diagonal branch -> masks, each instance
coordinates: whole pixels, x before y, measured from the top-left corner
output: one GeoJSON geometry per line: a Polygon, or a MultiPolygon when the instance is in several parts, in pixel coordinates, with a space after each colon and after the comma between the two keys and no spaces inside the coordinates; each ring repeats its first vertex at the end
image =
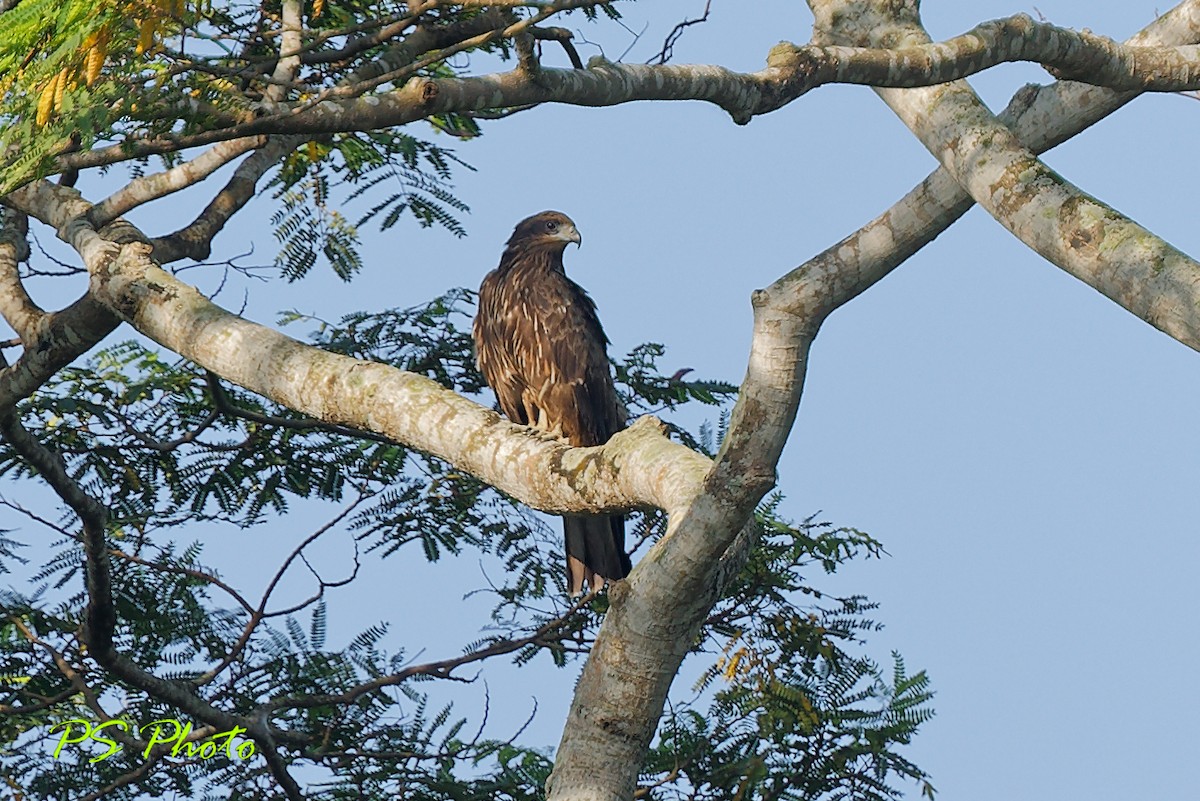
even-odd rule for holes
{"type": "MultiPolygon", "coordinates": [[[[715,557],[732,543],[752,538],[753,532],[737,531],[772,480],[774,468],[798,410],[809,348],[824,317],[868,288],[961,216],[971,204],[945,172],[938,171],[878,219],[755,295],[755,334],[747,372],[723,447],[693,504],[671,516],[668,535],[613,594],[613,602],[580,678],[547,790],[549,801],[613,801],[631,797],[645,750],[651,740],[672,677],[720,587],[715,557]],[[671,608],[668,621],[656,612],[671,608]]],[[[1011,107],[1018,126],[1046,147],[1064,139],[1120,106],[1131,96],[1063,84],[1035,93],[1022,91],[1011,107]]],[[[1149,28],[1167,41],[1197,41],[1199,1],[1190,0],[1149,28]]]]}
{"type": "Polygon", "coordinates": [[[209,257],[213,238],[222,230],[227,222],[256,195],[258,180],[277,164],[281,157],[303,141],[304,137],[272,137],[237,167],[227,183],[214,197],[197,218],[186,226],[170,234],[152,240],[154,258],[160,265],[188,258],[199,262],[209,257]]]}
{"type": "Polygon", "coordinates": [[[92,290],[98,299],[152,339],[226,379],[324,423],[376,432],[412,448],[437,455],[533,507],[558,514],[597,510],[622,510],[652,506],[670,511],[692,496],[711,461],[663,436],[659,422],[647,417],[598,448],[573,448],[505,421],[498,415],[424,377],[383,365],[326,352],[226,311],[153,263],[149,246],[137,241],[119,247],[105,240],[86,221],[89,205],[75,191],[40,180],[11,194],[8,202],[57,229],[60,236],[80,253],[92,276],[92,290]]]}
{"type": "Polygon", "coordinates": [[[120,319],[88,293],[65,309],[40,317],[29,333],[28,339],[22,334],[24,350],[19,359],[9,367],[0,369],[0,414],[18,401],[32,394],[54,374],[99,343],[119,325],[120,319]]]}
{"type": "Polygon", "coordinates": [[[137,206],[184,189],[204,179],[239,156],[265,144],[265,137],[249,137],[220,143],[194,158],[161,172],[143,176],[133,179],[119,190],[93,207],[90,214],[91,224],[97,228],[101,228],[137,206]]]}
{"type": "MultiPolygon", "coordinates": [[[[1121,213],[1083,192],[1048,167],[990,112],[965,81],[943,86],[910,90],[878,89],[879,94],[961,185],[1002,225],[1042,256],[1181,343],[1200,351],[1200,264],[1121,213]]],[[[896,15],[890,4],[869,3],[874,13],[851,17],[840,14],[841,0],[813,2],[820,34],[842,41],[866,42],[874,45],[928,41],[913,4],[896,15]]]]}

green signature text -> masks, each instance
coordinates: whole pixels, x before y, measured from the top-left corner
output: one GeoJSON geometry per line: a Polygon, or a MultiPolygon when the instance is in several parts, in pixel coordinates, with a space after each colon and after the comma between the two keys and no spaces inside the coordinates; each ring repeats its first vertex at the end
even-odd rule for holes
{"type": "MultiPolygon", "coordinates": [[[[174,719],[159,719],[136,728],[137,734],[147,742],[142,757],[148,759],[153,747],[171,745],[170,756],[206,760],[222,754],[229,759],[248,760],[256,753],[254,741],[244,740],[235,744],[235,740],[247,731],[239,726],[225,732],[216,733],[202,738],[191,738],[192,724],[174,719]]],[[[58,759],[64,747],[92,741],[107,746],[107,750],[89,759],[89,763],[101,762],[123,750],[123,745],[104,732],[108,730],[130,733],[135,731],[135,725],[123,719],[114,719],[98,723],[84,719],[73,719],[54,724],[49,729],[50,733],[62,728],[58,743],[53,753],[54,758],[58,759]]]]}

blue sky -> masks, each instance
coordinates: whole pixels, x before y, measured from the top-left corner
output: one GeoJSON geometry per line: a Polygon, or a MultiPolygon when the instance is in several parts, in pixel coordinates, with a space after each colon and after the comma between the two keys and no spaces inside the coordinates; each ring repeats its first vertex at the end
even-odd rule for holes
{"type": "MultiPolygon", "coordinates": [[[[799,417],[778,472],[788,514],[862,528],[884,542],[890,557],[852,566],[826,584],[832,591],[868,593],[888,627],[870,640],[870,652],[883,662],[894,648],[934,679],[937,714],[909,752],[947,799],[1186,797],[1191,790],[1192,719],[1200,702],[1189,668],[1200,657],[1192,591],[1198,556],[1200,429],[1194,422],[1200,383],[1199,357],[1027,250],[978,208],[949,231],[827,322],[816,340],[799,417]]],[[[482,139],[450,145],[479,171],[457,174],[457,193],[471,206],[466,239],[410,226],[365,234],[367,270],[350,285],[319,272],[295,285],[252,286],[248,315],[267,323],[287,307],[333,319],[350,310],[413,305],[454,286],[474,286],[495,263],[513,224],[529,213],[556,207],[575,218],[586,244],[567,254],[567,269],[593,296],[617,354],[647,340],[667,344],[666,372],[689,366],[700,376],[740,381],[750,336],[750,294],[884,211],[936,164],[868,88],[832,86],[740,128],[717,108],[697,103],[646,103],[607,109],[541,108],[486,127],[482,139]]],[[[1200,253],[1193,130],[1200,103],[1181,96],[1145,97],[1045,157],[1059,173],[1193,255],[1200,253]]],[[[484,601],[461,596],[479,584],[479,565],[422,566],[394,558],[368,566],[352,593],[330,610],[335,626],[391,619],[398,638],[424,644],[427,657],[455,654],[475,630],[484,601]]],[[[677,46],[675,60],[758,70],[776,40],[808,41],[812,17],[796,0],[714,1],[710,22],[691,28],[677,46]]],[[[1155,4],[1045,0],[1036,6],[926,1],[923,15],[934,38],[950,36],[987,19],[1023,12],[1121,39],[1154,19],[1155,4]]],[[[541,711],[526,740],[556,744],[575,674],[535,668],[488,673],[497,728],[525,717],[536,694],[541,711]]],[[[249,584],[266,581],[260,566],[277,563],[288,535],[306,533],[311,523],[282,520],[274,536],[213,533],[213,547],[237,546],[227,572],[249,584]]],[[[627,58],[648,58],[673,23],[700,10],[701,0],[660,0],[626,7],[629,28],[649,27],[627,58]]],[[[995,110],[1024,82],[1050,80],[1037,66],[1012,64],[971,80],[995,110]]],[[[256,241],[259,255],[271,252],[266,204],[251,208],[217,242],[227,256],[256,241]]],[[[585,31],[615,59],[629,42],[630,34],[608,28],[585,31]]],[[[132,215],[151,232],[169,229],[172,221],[132,215]]],[[[346,559],[346,538],[327,557],[346,559]]]]}

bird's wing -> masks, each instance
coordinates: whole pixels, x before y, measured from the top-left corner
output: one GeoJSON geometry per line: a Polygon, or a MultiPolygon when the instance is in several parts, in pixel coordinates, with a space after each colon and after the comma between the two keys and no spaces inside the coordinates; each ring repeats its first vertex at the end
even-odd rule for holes
{"type": "Polygon", "coordinates": [[[513,303],[512,292],[499,271],[492,271],[485,278],[480,288],[477,313],[473,327],[477,365],[485,380],[495,393],[502,412],[513,422],[526,425],[532,422],[526,414],[522,400],[525,384],[513,345],[522,321],[518,318],[520,303],[513,303]]]}
{"type": "Polygon", "coordinates": [[[531,300],[539,320],[530,333],[538,342],[526,364],[530,377],[530,386],[537,391],[537,405],[546,415],[546,428],[559,428],[568,441],[577,446],[601,445],[624,426],[624,415],[615,391],[607,355],[607,339],[597,316],[594,303],[584,290],[561,273],[555,273],[533,287],[531,300]]]}

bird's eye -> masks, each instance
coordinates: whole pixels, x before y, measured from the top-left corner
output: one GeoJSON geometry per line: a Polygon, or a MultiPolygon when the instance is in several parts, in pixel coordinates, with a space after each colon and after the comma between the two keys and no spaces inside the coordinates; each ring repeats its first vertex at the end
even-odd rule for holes
{"type": "Polygon", "coordinates": [[[550,231],[555,231],[558,227],[558,223],[552,220],[548,220],[545,224],[546,229],[550,231]]]}

